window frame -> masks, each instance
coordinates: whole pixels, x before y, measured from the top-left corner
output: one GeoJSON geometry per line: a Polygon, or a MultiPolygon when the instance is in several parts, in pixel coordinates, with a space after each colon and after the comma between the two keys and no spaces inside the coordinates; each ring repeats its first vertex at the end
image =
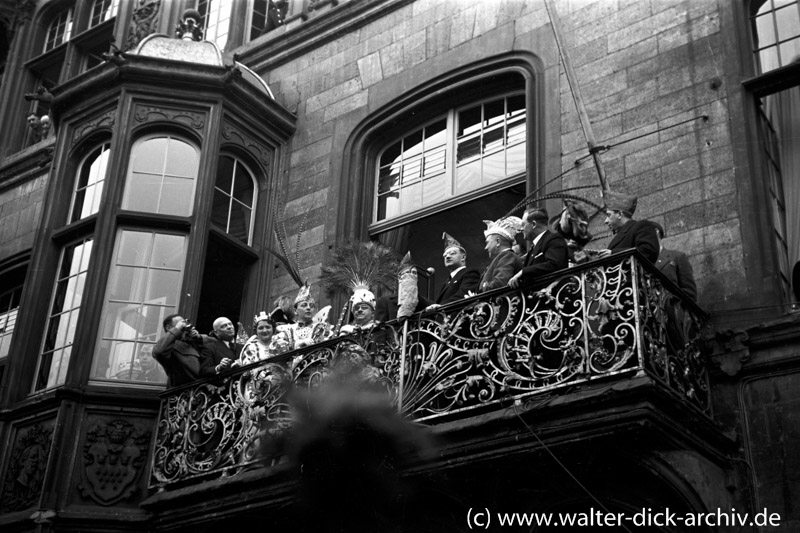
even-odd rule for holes
{"type": "MultiPolygon", "coordinates": [[[[733,11],[739,32],[739,51],[741,70],[737,82],[741,84],[743,113],[740,125],[732,124],[732,142],[739,142],[747,147],[746,151],[734,151],[734,160],[737,167],[749,169],[747,176],[752,193],[740,195],[740,210],[748,215],[742,225],[745,267],[751,273],[748,277],[749,283],[753,284],[748,304],[774,305],[776,300],[782,304],[783,311],[795,310],[791,285],[791,264],[779,241],[785,237],[776,226],[776,217],[780,217],[770,189],[772,180],[762,145],[765,140],[761,132],[761,99],[800,85],[800,62],[786,65],[761,73],[759,59],[755,50],[756,36],[751,14],[754,9],[755,1],[734,3],[733,11]],[[782,265],[788,265],[788,271],[784,272],[782,265]],[[757,300],[752,300],[753,293],[758,295],[757,300]],[[742,139],[736,138],[740,130],[742,139]]],[[[782,225],[786,227],[785,218],[782,225]]]]}
{"type": "MultiPolygon", "coordinates": [[[[458,174],[461,163],[458,159],[459,135],[458,117],[461,112],[479,106],[483,109],[486,104],[501,100],[505,103],[512,97],[526,95],[523,88],[490,94],[450,108],[442,115],[432,118],[416,128],[406,130],[378,151],[374,163],[374,197],[371,222],[368,227],[371,234],[384,231],[416,219],[425,217],[520,183],[525,179],[527,172],[527,161],[524,169],[505,177],[458,194],[458,174]],[[449,191],[445,193],[444,199],[437,203],[412,210],[378,220],[380,205],[380,180],[381,158],[385,152],[406,138],[444,119],[445,123],[445,170],[441,173],[449,191]]],[[[485,156],[482,154],[471,157],[471,161],[483,161],[485,156]]],[[[426,181],[424,171],[420,171],[419,182],[426,181]]],[[[526,107],[526,140],[527,144],[528,111],[526,107]]],[[[480,134],[477,138],[482,139],[484,128],[482,119],[480,134]]],[[[504,125],[508,114],[504,114],[504,125]]],[[[482,173],[482,183],[485,178],[482,173]]],[[[424,165],[424,159],[420,162],[424,165]]]]}
{"type": "Polygon", "coordinates": [[[253,171],[246,158],[242,158],[235,152],[228,150],[221,149],[218,155],[217,162],[216,173],[212,187],[213,188],[212,195],[218,191],[228,197],[229,201],[228,206],[226,228],[224,229],[217,225],[213,222],[214,214],[213,203],[209,214],[211,222],[211,226],[219,230],[230,238],[238,241],[249,248],[253,246],[253,239],[255,228],[255,222],[258,211],[259,191],[259,181],[257,173],[253,171]],[[234,202],[242,203],[232,195],[222,190],[217,187],[217,180],[219,176],[220,166],[219,162],[223,157],[227,157],[233,160],[234,164],[234,171],[231,185],[235,189],[236,169],[239,165],[243,166],[249,176],[252,187],[252,199],[250,207],[249,225],[247,233],[247,238],[246,242],[230,234],[229,229],[232,211],[231,204],[234,202]]]}

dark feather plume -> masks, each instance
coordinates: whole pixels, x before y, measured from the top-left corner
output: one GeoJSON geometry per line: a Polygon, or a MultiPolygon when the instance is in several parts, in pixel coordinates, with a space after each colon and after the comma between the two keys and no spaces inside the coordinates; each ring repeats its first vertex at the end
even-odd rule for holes
{"type": "Polygon", "coordinates": [[[332,297],[338,293],[348,296],[357,288],[366,288],[372,290],[380,288],[394,290],[397,280],[399,261],[398,254],[392,249],[374,241],[346,244],[334,250],[329,260],[322,268],[320,279],[328,297],[332,297]]]}

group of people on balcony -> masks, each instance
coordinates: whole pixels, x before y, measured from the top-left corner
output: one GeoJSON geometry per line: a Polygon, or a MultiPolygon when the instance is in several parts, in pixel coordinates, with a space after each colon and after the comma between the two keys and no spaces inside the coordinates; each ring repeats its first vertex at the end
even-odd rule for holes
{"type": "MultiPolygon", "coordinates": [[[[581,249],[587,242],[586,222],[567,209],[553,222],[543,208],[528,208],[521,218],[511,216],[487,222],[484,245],[491,261],[483,273],[467,266],[467,252],[456,239],[444,232],[443,262],[450,275],[434,300],[419,296],[415,302],[414,312],[434,310],[441,306],[480,293],[505,287],[518,288],[546,275],[568,267],[571,262],[579,262],[591,254],[581,249]]],[[[303,286],[292,304],[286,296],[278,300],[272,314],[261,312],[255,316],[253,326],[255,334],[242,344],[237,343],[235,325],[226,317],[217,318],[209,335],[201,335],[180,315],[169,315],[163,322],[165,334],[155,345],[153,355],[168,373],[168,386],[177,386],[222,372],[236,366],[242,366],[327,340],[335,333],[327,318],[327,310],[319,312],[307,286],[303,286]]],[[[601,258],[625,249],[635,248],[694,301],[697,293],[691,266],[685,254],[663,248],[661,242],[665,234],[661,224],[632,218],[637,206],[637,197],[609,191],[605,191],[605,222],[614,235],[607,248],[591,252],[592,257],[601,258]]],[[[352,321],[336,329],[336,334],[349,334],[372,329],[374,325],[397,318],[403,300],[397,296],[377,297],[365,286],[354,291],[349,303],[352,321]]]]}

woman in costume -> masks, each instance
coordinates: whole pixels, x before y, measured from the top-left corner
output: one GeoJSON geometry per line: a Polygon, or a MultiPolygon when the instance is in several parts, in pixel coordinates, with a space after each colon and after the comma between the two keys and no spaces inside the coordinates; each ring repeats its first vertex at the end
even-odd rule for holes
{"type": "Polygon", "coordinates": [[[262,311],[254,317],[254,327],[256,334],[250,337],[244,347],[240,356],[239,362],[240,366],[244,366],[260,360],[265,360],[280,354],[288,350],[288,345],[285,340],[279,336],[273,336],[276,329],[275,323],[269,315],[262,311]]]}

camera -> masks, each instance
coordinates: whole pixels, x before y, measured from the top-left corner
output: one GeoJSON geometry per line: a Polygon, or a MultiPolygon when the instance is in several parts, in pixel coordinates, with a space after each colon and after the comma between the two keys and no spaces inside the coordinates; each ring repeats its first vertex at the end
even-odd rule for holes
{"type": "Polygon", "coordinates": [[[195,328],[192,323],[187,320],[184,325],[182,329],[183,332],[188,335],[192,333],[195,329],[195,328]]]}

